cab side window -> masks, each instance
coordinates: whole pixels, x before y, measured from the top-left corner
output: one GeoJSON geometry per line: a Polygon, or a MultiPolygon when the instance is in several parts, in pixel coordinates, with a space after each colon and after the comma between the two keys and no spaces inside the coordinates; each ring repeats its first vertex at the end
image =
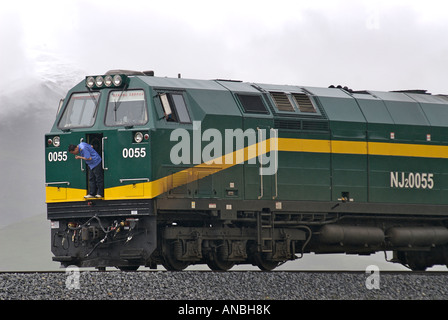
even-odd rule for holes
{"type": "Polygon", "coordinates": [[[171,122],[187,123],[191,123],[191,119],[188,110],[182,93],[160,93],[159,96],[164,112],[166,121],[171,122]]]}

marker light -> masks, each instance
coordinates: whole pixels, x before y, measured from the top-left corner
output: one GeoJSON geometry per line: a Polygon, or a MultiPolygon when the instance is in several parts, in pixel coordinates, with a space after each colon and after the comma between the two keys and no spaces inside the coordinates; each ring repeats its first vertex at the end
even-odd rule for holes
{"type": "Polygon", "coordinates": [[[143,134],[141,132],[137,132],[134,136],[134,139],[136,143],[138,143],[142,142],[143,138],[143,134]]]}
{"type": "Polygon", "coordinates": [[[55,147],[59,147],[60,145],[60,138],[59,136],[55,136],[53,139],[53,144],[55,147]]]}

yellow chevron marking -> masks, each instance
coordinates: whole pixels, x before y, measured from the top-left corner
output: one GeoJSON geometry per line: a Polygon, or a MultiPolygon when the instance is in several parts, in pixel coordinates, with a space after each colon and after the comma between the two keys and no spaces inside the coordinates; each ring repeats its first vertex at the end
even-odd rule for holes
{"type": "MultiPolygon", "coordinates": [[[[154,181],[140,183],[144,189],[144,196],[138,198],[145,198],[150,199],[182,185],[196,181],[210,175],[247,161],[265,153],[266,153],[266,150],[275,150],[276,146],[275,139],[268,139],[268,140],[261,142],[255,144],[211,160],[207,162],[180,171],[154,181]]],[[[122,186],[105,189],[105,199],[111,200],[114,199],[126,199],[133,196],[126,192],[130,185],[127,186],[122,186]]]]}

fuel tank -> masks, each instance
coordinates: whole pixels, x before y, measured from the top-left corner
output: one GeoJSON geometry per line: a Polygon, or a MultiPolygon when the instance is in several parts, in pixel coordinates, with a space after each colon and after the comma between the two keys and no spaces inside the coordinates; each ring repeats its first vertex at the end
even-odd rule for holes
{"type": "Polygon", "coordinates": [[[384,240],[385,236],[383,230],[377,227],[363,226],[337,225],[325,225],[320,231],[320,241],[327,244],[354,245],[377,245],[381,244],[384,240]]]}
{"type": "Polygon", "coordinates": [[[386,235],[388,240],[392,246],[401,247],[412,247],[431,246],[442,245],[448,243],[448,229],[444,227],[432,226],[426,227],[395,227],[391,228],[386,231],[386,235]]]}

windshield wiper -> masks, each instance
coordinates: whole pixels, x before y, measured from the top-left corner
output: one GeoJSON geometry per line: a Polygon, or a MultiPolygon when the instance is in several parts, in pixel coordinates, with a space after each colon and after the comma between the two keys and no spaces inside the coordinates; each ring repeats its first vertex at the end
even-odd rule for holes
{"type": "Polygon", "coordinates": [[[94,92],[90,89],[92,88],[88,88],[88,91],[90,96],[93,101],[96,101],[95,106],[95,111],[93,115],[93,118],[97,117],[96,116],[97,111],[98,111],[99,98],[100,96],[98,92],[98,100],[95,99],[94,92]]]}
{"type": "Polygon", "coordinates": [[[125,90],[128,88],[128,84],[126,83],[123,88],[123,89],[120,94],[117,100],[117,101],[114,102],[114,121],[117,122],[117,111],[121,104],[121,99],[125,90]]]}

